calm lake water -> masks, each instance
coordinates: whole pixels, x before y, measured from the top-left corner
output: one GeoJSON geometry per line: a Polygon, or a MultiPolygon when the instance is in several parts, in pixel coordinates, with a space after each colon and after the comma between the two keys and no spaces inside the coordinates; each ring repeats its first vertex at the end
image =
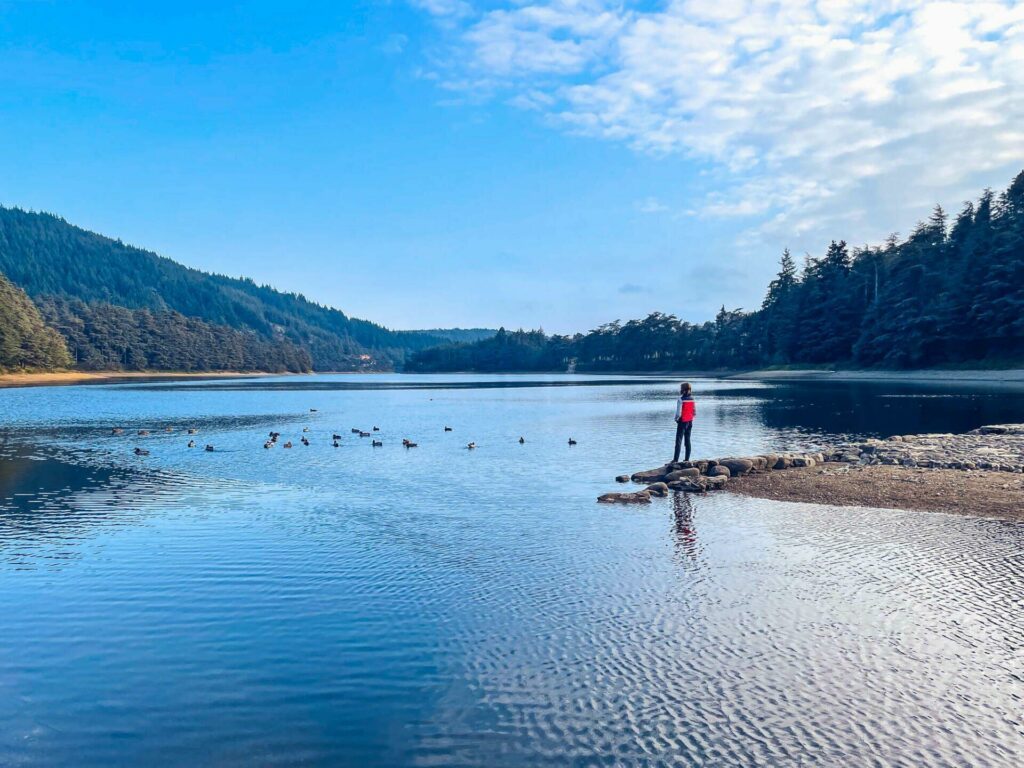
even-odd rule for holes
{"type": "MultiPolygon", "coordinates": [[[[1024,750],[1024,525],[968,517],[768,502],[723,494],[662,499],[640,509],[596,505],[596,495],[616,488],[613,476],[662,463],[671,456],[674,379],[583,376],[324,376],[0,390],[0,765],[332,766],[753,765],[1017,766],[1024,750]],[[383,448],[349,431],[377,426],[383,448]],[[261,448],[271,429],[296,446],[261,448]],[[190,450],[187,427],[200,429],[190,450]]],[[[967,430],[986,423],[1024,421],[1021,391],[951,386],[784,384],[697,380],[696,457],[812,446],[833,436],[967,430]]]]}

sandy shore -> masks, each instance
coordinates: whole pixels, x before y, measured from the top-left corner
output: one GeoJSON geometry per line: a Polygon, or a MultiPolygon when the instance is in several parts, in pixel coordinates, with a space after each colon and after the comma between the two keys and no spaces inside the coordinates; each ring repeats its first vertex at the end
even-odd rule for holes
{"type": "Polygon", "coordinates": [[[282,374],[243,372],[203,372],[199,373],[173,372],[131,372],[101,371],[97,372],[65,371],[61,372],[27,373],[0,373],[0,388],[36,386],[47,386],[112,383],[139,380],[155,381],[181,379],[197,379],[230,378],[278,375],[282,374]]]}
{"type": "Polygon", "coordinates": [[[831,505],[946,512],[1019,521],[1024,521],[1024,475],[997,471],[968,471],[944,469],[923,469],[881,465],[849,466],[830,463],[818,466],[792,469],[781,472],[757,473],[731,479],[727,487],[728,491],[759,498],[831,505]]]}

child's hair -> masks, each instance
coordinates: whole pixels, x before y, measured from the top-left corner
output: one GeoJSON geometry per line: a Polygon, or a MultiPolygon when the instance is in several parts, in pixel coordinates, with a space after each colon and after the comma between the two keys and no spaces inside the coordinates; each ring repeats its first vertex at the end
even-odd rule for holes
{"type": "Polygon", "coordinates": [[[680,391],[681,395],[685,397],[690,395],[692,391],[691,383],[685,382],[680,385],[680,391]]]}

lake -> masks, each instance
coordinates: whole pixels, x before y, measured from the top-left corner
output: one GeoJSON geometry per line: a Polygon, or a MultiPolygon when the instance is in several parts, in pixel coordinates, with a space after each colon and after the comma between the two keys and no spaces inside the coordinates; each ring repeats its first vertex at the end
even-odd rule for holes
{"type": "MultiPolygon", "coordinates": [[[[773,502],[721,494],[667,498],[639,508],[597,505],[596,496],[616,489],[614,475],[659,465],[671,457],[675,379],[618,376],[358,376],[354,374],[0,390],[0,765],[348,766],[757,765],[1016,766],[1024,749],[1024,525],[983,518],[773,502]],[[350,431],[378,426],[382,448],[350,431]],[[272,429],[296,447],[261,447],[272,429]]],[[[1024,422],[1022,391],[981,385],[844,384],[695,380],[694,457],[813,447],[841,435],[859,436],[967,430],[986,423],[1024,422]]]]}

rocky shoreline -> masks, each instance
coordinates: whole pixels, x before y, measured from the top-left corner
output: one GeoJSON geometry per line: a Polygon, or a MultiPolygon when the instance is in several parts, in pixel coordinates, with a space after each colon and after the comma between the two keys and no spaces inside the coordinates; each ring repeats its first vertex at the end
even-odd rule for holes
{"type": "MultiPolygon", "coordinates": [[[[848,469],[870,470],[886,468],[886,478],[895,470],[938,470],[980,474],[1005,473],[1024,474],[1024,424],[985,426],[964,434],[929,434],[896,436],[835,445],[819,452],[767,454],[669,463],[661,467],[618,476],[616,480],[621,483],[631,482],[645,485],[644,490],[608,493],[598,497],[598,503],[651,503],[652,497],[665,496],[670,492],[703,493],[726,489],[734,478],[773,474],[787,470],[804,470],[800,481],[806,486],[807,470],[829,464],[848,469]]],[[[844,483],[848,493],[815,493],[806,487],[801,496],[812,498],[833,497],[849,505],[850,478],[848,473],[824,472],[820,470],[813,475],[821,483],[844,483]]],[[[775,488],[773,498],[789,498],[777,483],[747,483],[747,487],[738,490],[749,493],[752,487],[775,488]]],[[[877,504],[889,498],[883,493],[864,493],[866,503],[877,504]]],[[[900,493],[892,492],[892,505],[910,508],[900,493]]],[[[1011,491],[1009,506],[1013,508],[1016,490],[1023,486],[1018,482],[1011,491]]],[[[920,476],[914,483],[928,483],[929,472],[919,472],[920,476]]],[[[940,481],[947,485],[960,481],[943,474],[940,481]]],[[[939,473],[934,473],[935,484],[939,484],[939,473]]]]}

